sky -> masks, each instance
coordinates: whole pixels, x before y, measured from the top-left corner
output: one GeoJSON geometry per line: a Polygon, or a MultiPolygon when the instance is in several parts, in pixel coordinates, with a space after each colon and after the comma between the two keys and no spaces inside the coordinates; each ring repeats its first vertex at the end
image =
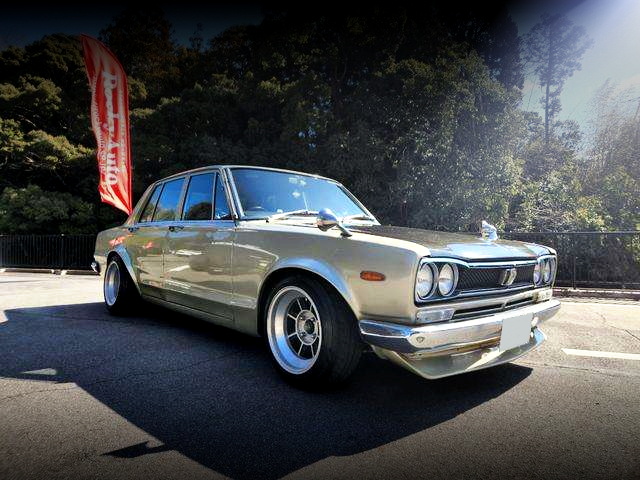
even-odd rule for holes
{"type": "MultiPolygon", "coordinates": [[[[129,5],[117,2],[88,2],[76,5],[57,5],[53,4],[22,7],[18,2],[12,2],[10,6],[2,7],[0,17],[0,49],[10,45],[23,46],[52,33],[79,34],[83,33],[97,37],[101,29],[108,25],[115,16],[123,11],[129,5]]],[[[174,38],[181,43],[186,44],[200,22],[202,26],[202,34],[205,39],[209,39],[223,31],[230,26],[241,24],[259,24],[263,17],[260,4],[239,2],[229,3],[221,3],[209,2],[205,8],[186,2],[175,2],[162,5],[162,9],[174,28],[174,38]]]]}
{"type": "MultiPolygon", "coordinates": [[[[541,11],[564,13],[574,24],[585,26],[588,36],[594,40],[593,47],[587,51],[583,57],[581,70],[576,72],[565,83],[561,97],[562,111],[558,117],[562,120],[573,119],[584,125],[589,120],[592,100],[596,92],[608,79],[618,85],[618,92],[622,93],[627,88],[632,89],[628,94],[634,104],[629,106],[634,112],[640,99],[640,0],[539,0],[514,2],[511,6],[512,16],[518,25],[521,34],[528,32],[539,19],[541,11]]],[[[534,77],[528,78],[525,84],[522,107],[526,110],[539,110],[538,98],[542,92],[534,77]]]]}
{"type": "MultiPolygon", "coordinates": [[[[522,35],[527,33],[545,11],[552,13],[565,13],[575,24],[585,26],[588,34],[594,41],[594,45],[583,57],[582,68],[566,81],[561,98],[562,108],[559,119],[574,119],[583,124],[588,120],[591,101],[597,89],[608,79],[618,84],[620,91],[628,87],[634,89],[630,99],[640,99],[640,0],[504,0],[522,35]]],[[[103,2],[72,6],[39,5],[35,8],[12,2],[12,6],[3,7],[0,17],[0,49],[12,44],[23,46],[47,34],[60,32],[70,34],[86,33],[94,36],[125,8],[126,4],[103,2]]],[[[163,5],[163,9],[168,19],[173,23],[175,39],[184,45],[194,32],[198,23],[202,23],[202,34],[205,39],[211,38],[230,26],[238,24],[259,24],[263,17],[260,4],[247,3],[209,3],[205,15],[200,7],[183,2],[163,5]]],[[[541,90],[534,78],[528,78],[525,85],[522,107],[527,110],[539,110],[538,100],[541,90]]]]}

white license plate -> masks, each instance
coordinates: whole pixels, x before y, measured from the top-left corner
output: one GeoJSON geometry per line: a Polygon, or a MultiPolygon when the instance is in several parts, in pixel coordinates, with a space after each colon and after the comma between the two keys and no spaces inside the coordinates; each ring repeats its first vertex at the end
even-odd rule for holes
{"type": "Polygon", "coordinates": [[[500,346],[499,347],[500,351],[505,351],[520,346],[529,342],[530,334],[532,328],[531,324],[533,316],[532,313],[503,318],[500,346]]]}

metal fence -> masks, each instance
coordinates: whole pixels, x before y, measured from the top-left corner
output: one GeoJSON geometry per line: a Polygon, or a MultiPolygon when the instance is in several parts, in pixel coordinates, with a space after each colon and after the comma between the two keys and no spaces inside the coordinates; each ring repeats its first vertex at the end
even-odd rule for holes
{"type": "Polygon", "coordinates": [[[640,289],[640,231],[620,231],[616,232],[548,232],[504,233],[502,237],[550,246],[557,250],[558,257],[558,272],[556,278],[556,285],[560,286],[635,289],[640,289]]]}
{"type": "Polygon", "coordinates": [[[58,234],[54,235],[0,235],[0,268],[16,267],[21,268],[69,269],[90,270],[93,257],[96,235],[63,235],[58,234]]]}
{"type": "MultiPolygon", "coordinates": [[[[558,271],[556,284],[560,286],[640,289],[640,230],[626,232],[549,232],[503,233],[501,237],[552,246],[558,253],[558,271]]],[[[63,269],[89,269],[93,258],[95,235],[0,235],[0,267],[13,267],[63,269]]]]}

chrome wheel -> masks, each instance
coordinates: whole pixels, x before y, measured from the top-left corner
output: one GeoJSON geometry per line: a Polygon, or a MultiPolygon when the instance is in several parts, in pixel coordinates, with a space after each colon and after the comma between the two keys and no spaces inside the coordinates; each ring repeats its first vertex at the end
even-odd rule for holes
{"type": "Polygon", "coordinates": [[[322,338],[321,323],[317,308],[309,295],[299,287],[288,286],[279,290],[270,302],[267,314],[267,332],[270,348],[278,364],[289,373],[296,374],[301,374],[309,370],[317,360],[321,348],[322,338]]]}
{"type": "Polygon", "coordinates": [[[112,261],[109,265],[105,274],[104,285],[104,295],[105,301],[108,306],[113,306],[117,299],[120,286],[120,273],[119,268],[116,262],[112,261]]]}

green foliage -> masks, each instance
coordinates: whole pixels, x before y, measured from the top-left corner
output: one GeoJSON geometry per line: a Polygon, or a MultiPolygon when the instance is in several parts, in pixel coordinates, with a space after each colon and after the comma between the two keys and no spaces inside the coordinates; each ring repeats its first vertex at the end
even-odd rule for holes
{"type": "Polygon", "coordinates": [[[25,188],[16,189],[9,187],[5,188],[0,197],[0,231],[10,234],[31,233],[53,234],[58,233],[84,233],[93,229],[92,205],[68,193],[43,191],[38,185],[29,185],[25,188]]]}
{"type": "MultiPolygon", "coordinates": [[[[196,28],[189,46],[177,46],[171,35],[171,26],[159,9],[126,9],[101,31],[101,36],[123,64],[129,79],[134,201],[153,180],[182,170],[218,163],[275,166],[322,174],[343,181],[383,222],[447,230],[474,230],[483,218],[509,231],[635,228],[640,224],[640,170],[638,150],[638,117],[613,109],[615,95],[604,87],[589,152],[579,150],[583,133],[575,122],[554,120],[560,106],[556,101],[565,79],[576,70],[587,42],[579,28],[557,29],[564,19],[546,17],[525,42],[518,36],[516,25],[503,9],[495,10],[482,5],[468,9],[432,5],[361,8],[346,6],[338,13],[319,13],[305,6],[268,7],[262,24],[232,27],[207,42],[196,28]],[[543,85],[549,87],[547,118],[520,109],[523,69],[520,50],[526,46],[543,85]],[[550,45],[555,44],[552,64],[544,63],[550,45]]],[[[123,214],[98,202],[95,142],[89,125],[89,92],[79,39],[55,34],[22,48],[10,47],[0,52],[0,232],[92,232],[123,221],[123,214]]]]}

